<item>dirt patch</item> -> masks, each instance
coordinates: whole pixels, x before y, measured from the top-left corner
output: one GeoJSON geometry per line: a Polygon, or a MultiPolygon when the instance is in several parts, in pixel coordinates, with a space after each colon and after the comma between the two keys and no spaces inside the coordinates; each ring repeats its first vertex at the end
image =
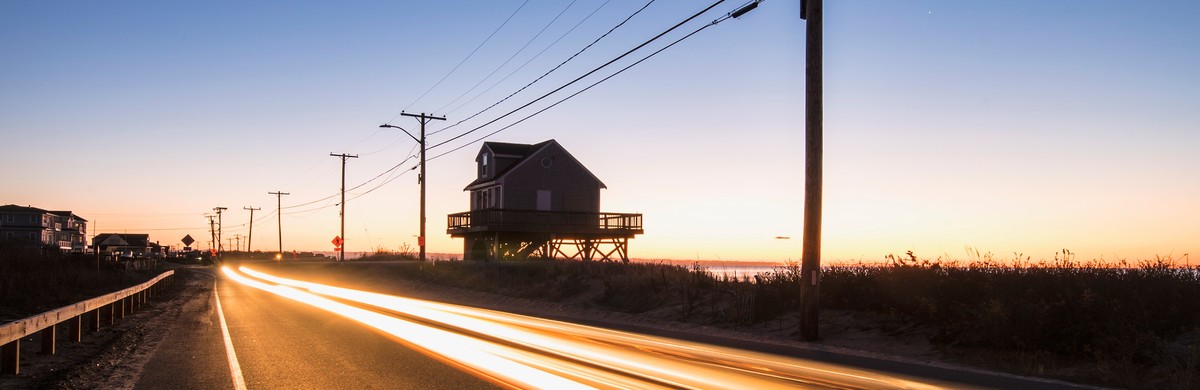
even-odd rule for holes
{"type": "Polygon", "coordinates": [[[141,374],[142,369],[164,338],[169,324],[176,320],[188,305],[206,304],[213,285],[211,278],[185,269],[177,269],[174,283],[165,292],[166,300],[156,299],[143,306],[141,310],[126,316],[111,327],[103,327],[97,331],[84,334],[81,343],[66,341],[65,331],[58,336],[58,347],[55,355],[38,354],[39,339],[35,336],[22,340],[20,375],[0,377],[0,389],[131,389],[141,374]]]}

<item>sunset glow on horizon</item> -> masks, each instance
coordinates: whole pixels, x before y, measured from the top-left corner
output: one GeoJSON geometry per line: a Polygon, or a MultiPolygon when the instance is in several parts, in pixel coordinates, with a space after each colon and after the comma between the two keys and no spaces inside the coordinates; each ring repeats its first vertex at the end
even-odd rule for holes
{"type": "MultiPolygon", "coordinates": [[[[448,120],[430,124],[430,143],[439,143],[497,117],[585,73],[703,8],[690,2],[656,3],[535,86],[460,126],[448,128],[522,87],[601,35],[645,3],[591,0],[572,3],[536,2],[500,1],[477,4],[355,1],[335,4],[274,2],[208,4],[7,2],[0,8],[0,140],[5,146],[0,203],[70,211],[88,220],[88,233],[150,233],[150,240],[177,247],[185,234],[209,249],[208,213],[222,205],[223,238],[249,235],[250,207],[256,207],[252,250],[276,251],[280,230],[285,251],[333,251],[330,240],[339,233],[338,209],[341,161],[329,153],[359,154],[346,165],[346,192],[347,251],[416,249],[419,219],[415,142],[399,130],[378,128],[384,122],[415,131],[417,123],[399,112],[443,114],[448,120]],[[283,220],[277,220],[275,191],[282,191],[283,220]]],[[[1007,3],[854,1],[825,4],[823,257],[827,262],[880,261],[889,253],[971,260],[975,250],[1006,260],[1028,255],[1036,262],[1068,249],[1080,260],[1133,261],[1163,256],[1188,264],[1200,251],[1200,58],[1194,2],[1040,2],[1015,6],[1007,3]]],[[[645,233],[630,241],[630,256],[637,259],[799,261],[802,245],[804,29],[796,1],[766,1],[754,11],[709,28],[598,86],[486,140],[532,144],[554,138],[608,187],[601,191],[601,211],[644,214],[645,233]]],[[[462,254],[463,241],[446,235],[446,215],[470,210],[466,187],[474,178],[479,142],[428,162],[428,252],[462,254]]],[[[556,96],[429,153],[432,158],[509,124],[566,96],[556,96]]],[[[726,4],[666,37],[669,42],[739,6],[726,4]]],[[[608,69],[563,92],[570,94],[617,69],[608,69]]],[[[642,52],[614,65],[622,67],[646,55],[642,52]]]]}

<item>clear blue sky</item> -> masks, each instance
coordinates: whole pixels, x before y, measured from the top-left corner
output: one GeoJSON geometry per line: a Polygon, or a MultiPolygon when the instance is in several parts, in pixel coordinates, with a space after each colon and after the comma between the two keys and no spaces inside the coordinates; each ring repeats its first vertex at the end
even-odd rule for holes
{"type": "MultiPolygon", "coordinates": [[[[1,2],[0,12],[0,164],[0,202],[73,210],[93,222],[93,232],[146,232],[165,244],[184,236],[207,237],[205,211],[226,206],[226,236],[246,233],[244,205],[274,209],[272,191],[285,190],[284,207],[315,201],[337,192],[339,161],[330,152],[362,155],[348,164],[347,183],[360,184],[402,161],[415,145],[405,134],[376,128],[385,121],[414,129],[412,118],[396,117],[402,109],[448,116],[450,125],[501,99],[575,52],[646,3],[626,0],[528,1],[482,2],[1,2]],[[427,95],[419,98],[478,46],[479,51],[427,95]],[[562,11],[562,15],[522,51],[517,51],[562,11]]],[[[889,253],[963,257],[967,246],[1007,257],[1016,252],[1047,259],[1065,247],[1085,258],[1132,259],[1200,253],[1200,33],[1195,1],[1100,2],[827,1],[825,19],[825,255],[828,260],[876,260],[889,253]]],[[[646,213],[646,234],[633,241],[634,258],[782,260],[799,259],[803,186],[803,23],[796,1],[769,0],[748,15],[707,29],[629,71],[488,140],[533,143],[554,137],[607,183],[601,203],[605,211],[646,213]]],[[[408,173],[365,195],[379,180],[350,193],[346,237],[351,251],[416,243],[416,176],[408,173]]],[[[429,137],[432,144],[496,117],[616,56],[707,5],[700,2],[657,1],[619,30],[529,90],[470,122],[429,137]]],[[[469,208],[463,186],[472,179],[475,144],[429,163],[430,251],[459,253],[462,243],[445,235],[445,215],[469,208]]],[[[287,249],[326,250],[338,227],[336,198],[284,211],[284,239],[287,249]]],[[[255,249],[273,249],[277,232],[274,217],[255,223],[255,249]]],[[[724,4],[665,38],[676,38],[742,4],[724,4]]],[[[449,145],[457,146],[500,127],[493,125],[449,145]]]]}

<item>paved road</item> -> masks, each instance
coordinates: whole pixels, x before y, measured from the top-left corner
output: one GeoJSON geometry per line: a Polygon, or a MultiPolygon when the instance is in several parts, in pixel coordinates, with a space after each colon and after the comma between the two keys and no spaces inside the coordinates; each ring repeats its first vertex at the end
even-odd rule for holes
{"type": "Polygon", "coordinates": [[[234,385],[216,305],[218,295],[232,344],[247,388],[254,389],[284,388],[359,389],[449,388],[458,389],[495,388],[492,384],[398,343],[379,333],[322,310],[230,281],[223,277],[215,277],[215,293],[184,303],[187,314],[177,321],[158,350],[146,365],[136,389],[231,389],[234,385]]]}
{"type": "Polygon", "coordinates": [[[884,361],[873,361],[827,353],[807,355],[759,348],[778,355],[685,340],[566,323],[290,280],[246,270],[212,276],[216,293],[185,302],[186,320],[176,321],[166,340],[147,364],[137,388],[224,389],[234,387],[239,371],[247,388],[489,388],[497,386],[556,388],[581,387],[620,388],[740,388],[797,387],[820,388],[1065,388],[1065,385],[884,361]],[[220,322],[223,313],[230,344],[237,355],[232,364],[220,322]]]}

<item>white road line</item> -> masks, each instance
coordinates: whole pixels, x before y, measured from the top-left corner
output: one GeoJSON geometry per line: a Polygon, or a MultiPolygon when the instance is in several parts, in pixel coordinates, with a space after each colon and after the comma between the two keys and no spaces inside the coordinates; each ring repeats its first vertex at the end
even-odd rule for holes
{"type": "Polygon", "coordinates": [[[216,301],[216,306],[223,337],[235,390],[245,390],[247,389],[240,366],[231,339],[230,335],[220,302],[216,287],[214,282],[214,297],[216,301]]]}

